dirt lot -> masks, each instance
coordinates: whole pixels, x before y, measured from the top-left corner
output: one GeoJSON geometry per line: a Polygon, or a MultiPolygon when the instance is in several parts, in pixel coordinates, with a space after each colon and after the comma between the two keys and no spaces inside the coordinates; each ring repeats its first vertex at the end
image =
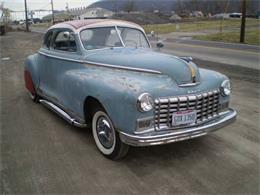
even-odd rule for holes
{"type": "Polygon", "coordinates": [[[224,73],[231,77],[233,88],[232,105],[238,112],[237,122],[213,134],[201,138],[168,145],[143,148],[131,148],[128,157],[121,161],[115,162],[106,159],[97,150],[89,130],[72,127],[42,105],[33,103],[29,98],[24,87],[23,76],[23,63],[27,55],[34,53],[40,47],[42,34],[15,32],[1,38],[1,58],[10,57],[8,61],[0,61],[1,79],[1,116],[1,194],[30,194],[49,193],[70,194],[74,193],[91,194],[170,194],[178,193],[187,194],[195,193],[204,194],[246,194],[259,194],[259,130],[259,102],[259,72],[244,68],[232,67],[222,64],[198,61],[202,66],[212,68],[224,73]]]}

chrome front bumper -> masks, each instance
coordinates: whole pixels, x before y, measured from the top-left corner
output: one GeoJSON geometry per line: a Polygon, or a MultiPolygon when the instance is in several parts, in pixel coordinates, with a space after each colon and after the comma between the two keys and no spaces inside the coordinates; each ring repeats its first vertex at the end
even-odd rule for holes
{"type": "Polygon", "coordinates": [[[120,132],[120,137],[123,142],[129,145],[136,146],[141,146],[158,145],[181,141],[198,137],[202,136],[226,126],[231,123],[235,121],[236,119],[237,112],[233,109],[229,109],[229,110],[224,113],[223,113],[216,118],[210,121],[198,126],[195,126],[176,130],[172,129],[171,129],[164,131],[157,131],[151,132],[144,134],[139,135],[129,134],[122,132],[120,132]]]}

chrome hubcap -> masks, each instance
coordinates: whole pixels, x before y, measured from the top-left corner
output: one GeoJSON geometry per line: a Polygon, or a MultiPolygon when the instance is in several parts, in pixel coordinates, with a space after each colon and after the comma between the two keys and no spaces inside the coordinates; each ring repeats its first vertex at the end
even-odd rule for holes
{"type": "Polygon", "coordinates": [[[114,131],[111,125],[108,120],[104,117],[103,116],[99,118],[97,122],[97,132],[98,138],[100,142],[104,147],[108,149],[112,147],[114,142],[114,131]]]}

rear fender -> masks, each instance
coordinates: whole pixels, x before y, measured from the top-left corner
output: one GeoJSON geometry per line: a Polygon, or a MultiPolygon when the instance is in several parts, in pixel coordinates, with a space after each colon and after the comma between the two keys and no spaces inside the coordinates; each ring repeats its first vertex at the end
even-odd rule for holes
{"type": "Polygon", "coordinates": [[[37,55],[39,54],[35,54],[28,57],[25,62],[24,73],[25,84],[27,89],[32,92],[31,90],[34,90],[34,94],[38,87],[39,87],[40,81],[38,70],[37,61],[37,55]]]}
{"type": "Polygon", "coordinates": [[[25,86],[29,92],[31,92],[32,95],[36,95],[35,87],[34,86],[31,75],[29,71],[25,69],[24,72],[24,74],[25,86]]]}

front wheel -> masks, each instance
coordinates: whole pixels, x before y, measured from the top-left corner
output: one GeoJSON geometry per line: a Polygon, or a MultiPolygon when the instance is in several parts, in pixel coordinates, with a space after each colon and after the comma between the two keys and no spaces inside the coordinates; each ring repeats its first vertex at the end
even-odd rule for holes
{"type": "Polygon", "coordinates": [[[117,160],[124,157],[127,153],[129,148],[129,146],[123,143],[120,139],[118,132],[115,131],[112,121],[110,119],[103,109],[96,109],[96,110],[93,114],[92,122],[92,126],[93,136],[97,147],[102,154],[106,157],[113,160],[117,160]]]}

